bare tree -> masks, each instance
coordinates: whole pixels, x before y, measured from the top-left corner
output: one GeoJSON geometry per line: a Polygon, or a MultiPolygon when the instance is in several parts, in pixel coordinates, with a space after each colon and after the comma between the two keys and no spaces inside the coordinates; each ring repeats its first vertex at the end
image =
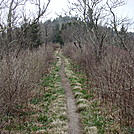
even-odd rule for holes
{"type": "MultiPolygon", "coordinates": [[[[74,10],[76,10],[77,14],[79,11],[80,15],[78,15],[85,24],[83,25],[84,24],[80,25],[85,28],[89,36],[87,37],[90,38],[90,42],[91,40],[93,45],[94,45],[97,57],[99,58],[101,56],[103,44],[105,38],[107,34],[108,33],[104,30],[106,29],[101,28],[102,23],[102,19],[103,21],[105,16],[106,18],[107,14],[106,11],[104,14],[105,8],[106,7],[102,4],[102,0],[77,0],[77,3],[72,3],[73,5],[74,10]]],[[[103,22],[103,26],[105,24],[104,20],[103,22]]]]}
{"type": "MultiPolygon", "coordinates": [[[[108,107],[108,111],[107,115],[111,115],[114,120],[119,123],[121,127],[124,126],[130,131],[134,126],[133,119],[133,113],[134,109],[133,105],[134,99],[133,101],[134,84],[133,86],[134,74],[134,59],[133,61],[134,53],[133,49],[128,44],[133,47],[133,42],[129,39],[134,40],[133,33],[131,38],[129,33],[127,31],[130,22],[127,18],[120,18],[115,14],[115,9],[125,4],[123,0],[107,0],[104,6],[101,9],[102,3],[101,5],[102,0],[77,0],[77,3],[73,3],[73,8],[70,8],[76,10],[77,16],[81,18],[81,22],[86,24],[80,23],[78,24],[86,29],[89,40],[87,40],[87,44],[83,46],[83,51],[78,51],[76,47],[71,44],[67,45],[64,49],[66,55],[72,59],[76,65],[80,65],[80,69],[74,68],[75,71],[82,71],[86,73],[88,79],[93,81],[89,84],[90,86],[92,82],[94,88],[95,86],[95,90],[88,88],[87,89],[94,93],[98,98],[102,98],[99,100],[108,107]],[[118,109],[116,113],[112,111],[116,107],[118,109]],[[96,62],[96,54],[99,59],[99,62],[96,62]],[[104,53],[102,50],[105,49],[104,53]],[[92,43],[94,45],[89,45],[92,43]]],[[[102,111],[102,115],[106,116],[106,111],[102,111]]],[[[86,38],[83,35],[82,38],[86,38]]],[[[122,131],[118,133],[123,133],[122,131]]],[[[112,131],[106,132],[108,133],[112,131]]],[[[101,107],[100,110],[101,112],[101,107]]]]}
{"type": "Polygon", "coordinates": [[[129,21],[126,20],[126,18],[117,19],[114,10],[115,9],[119,7],[124,5],[126,3],[122,0],[118,0],[112,1],[113,0],[108,0],[105,2],[102,0],[77,0],[77,2],[73,3],[70,2],[71,4],[70,12],[74,12],[75,11],[77,17],[81,19],[85,24],[79,23],[79,25],[85,28],[87,32],[88,35],[87,38],[90,38],[86,40],[88,41],[90,39],[89,43],[90,42],[92,42],[96,54],[97,60],[99,60],[101,59],[103,50],[106,43],[105,43],[108,38],[111,38],[112,34],[110,33],[110,29],[112,29],[116,34],[125,50],[129,50],[128,49],[124,42],[122,37],[119,33],[119,26],[120,28],[123,23],[125,26],[126,29],[126,25],[125,24],[129,24],[129,21]],[[108,28],[109,26],[110,28],[109,30],[108,28]]]}
{"type": "MultiPolygon", "coordinates": [[[[25,2],[23,0],[19,0],[15,1],[16,0],[11,0],[10,4],[9,5],[9,9],[8,13],[7,17],[8,15],[7,22],[7,39],[10,43],[12,40],[12,27],[13,23],[14,19],[13,21],[14,16],[13,12],[15,12],[15,9],[22,4],[22,2],[25,2]]],[[[23,4],[24,4],[25,3],[23,3],[23,4]]]]}
{"type": "Polygon", "coordinates": [[[38,11],[37,9],[37,15],[34,19],[35,24],[36,23],[40,21],[38,20],[45,14],[47,10],[51,0],[47,0],[49,1],[46,3],[42,3],[41,0],[32,0],[32,4],[33,4],[37,7],[38,11]]]}
{"type": "MultiPolygon", "coordinates": [[[[34,6],[39,7],[37,8],[37,12],[33,10],[32,15],[26,15],[28,14],[24,9],[24,8],[29,1],[31,2],[31,0],[1,0],[0,1],[0,51],[1,53],[1,45],[2,47],[2,57],[0,57],[0,121],[0,129],[5,127],[5,125],[11,125],[12,123],[10,124],[10,118],[8,121],[8,116],[10,116],[10,113],[14,113],[14,114],[23,112],[16,108],[16,106],[20,106],[24,105],[27,107],[26,103],[30,100],[32,90],[36,87],[37,84],[45,73],[47,73],[50,61],[53,59],[52,56],[53,50],[54,52],[54,47],[50,46],[45,47],[41,47],[36,51],[32,51],[21,49],[20,51],[21,45],[24,45],[24,39],[29,45],[30,40],[29,36],[25,38],[24,31],[28,30],[35,24],[39,24],[40,22],[41,17],[43,17],[46,13],[49,4],[51,0],[48,0],[47,4],[46,2],[41,3],[41,0],[34,0],[32,2],[34,1],[34,6]],[[7,116],[7,120],[2,120],[3,116],[7,116]],[[23,29],[22,26],[25,24],[26,25],[23,29]],[[44,71],[44,67],[46,68],[44,71]],[[35,75],[33,74],[36,73],[35,75]]],[[[10,134],[10,129],[9,132],[10,134]]]]}
{"type": "Polygon", "coordinates": [[[123,36],[122,37],[123,32],[124,34],[126,33],[128,28],[131,24],[130,20],[126,17],[124,18],[118,19],[118,16],[115,14],[114,9],[118,7],[122,6],[126,4],[124,1],[125,0],[120,0],[120,1],[118,0],[114,1],[114,2],[110,0],[107,0],[106,4],[107,4],[109,12],[111,13],[111,20],[110,18],[111,22],[110,24],[111,26],[114,30],[116,34],[119,39],[121,46],[127,51],[129,51],[128,46],[127,48],[126,43],[123,36]],[[121,27],[121,31],[119,31],[119,27],[121,27]]]}
{"type": "Polygon", "coordinates": [[[6,34],[6,48],[8,49],[13,47],[11,46],[15,44],[19,44],[15,42],[21,41],[20,40],[23,34],[23,31],[19,30],[17,31],[20,33],[16,33],[16,35],[14,35],[15,33],[15,30],[16,28],[21,26],[21,22],[26,22],[26,20],[28,25],[24,28],[26,28],[30,25],[36,24],[39,23],[40,19],[43,17],[47,10],[51,0],[49,0],[46,2],[44,2],[40,0],[11,0],[9,1],[5,0],[1,0],[0,5],[1,13],[1,17],[3,20],[1,20],[0,25],[1,29],[0,32],[0,34],[1,32],[3,37],[5,32],[6,34]],[[25,15],[29,13],[23,9],[29,2],[31,3],[34,9],[33,9],[31,14],[27,15],[25,15]],[[4,18],[3,19],[2,17],[4,16],[4,18]],[[28,19],[27,17],[28,15],[28,19]]]}

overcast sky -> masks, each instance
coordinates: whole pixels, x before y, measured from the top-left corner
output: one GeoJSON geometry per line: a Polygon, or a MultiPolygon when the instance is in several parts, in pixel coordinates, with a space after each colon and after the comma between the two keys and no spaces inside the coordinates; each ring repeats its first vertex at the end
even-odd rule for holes
{"type": "MultiPolygon", "coordinates": [[[[52,19],[57,17],[57,13],[59,15],[63,14],[61,15],[64,15],[63,10],[63,9],[66,10],[68,9],[68,0],[51,0],[50,7],[49,5],[49,10],[50,14],[48,16],[52,18],[52,19]]],[[[127,4],[118,9],[118,11],[117,15],[119,16],[126,17],[126,16],[133,20],[134,22],[134,0],[125,0],[125,1],[127,4]]],[[[71,2],[73,1],[77,1],[75,0],[70,0],[71,2]]],[[[131,27],[134,28],[134,25],[131,27]]]]}
{"type": "MultiPolygon", "coordinates": [[[[69,0],[51,0],[50,7],[49,6],[49,11],[51,11],[51,15],[52,17],[56,17],[56,13],[60,14],[62,11],[62,9],[66,9],[65,10],[67,9],[68,1],[69,0]]],[[[121,8],[120,9],[120,15],[121,13],[124,17],[125,15],[131,17],[129,18],[134,18],[134,0],[125,0],[126,3],[128,3],[121,8]]],[[[70,0],[71,2],[73,1],[71,0],[70,0]]],[[[74,1],[76,0],[72,0],[74,1]]]]}
{"type": "Polygon", "coordinates": [[[58,15],[63,14],[63,8],[65,10],[69,9],[67,8],[68,2],[67,0],[51,0],[51,2],[49,6],[49,11],[51,12],[49,16],[51,16],[53,18],[57,17],[57,13],[58,15]]]}

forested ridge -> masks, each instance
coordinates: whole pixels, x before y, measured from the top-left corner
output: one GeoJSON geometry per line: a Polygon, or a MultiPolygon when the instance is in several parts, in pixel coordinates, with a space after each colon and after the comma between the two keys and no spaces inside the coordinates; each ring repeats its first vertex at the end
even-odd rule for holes
{"type": "Polygon", "coordinates": [[[0,0],[0,58],[0,133],[3,134],[134,134],[134,47],[134,33],[128,31],[133,22],[128,18],[122,18],[114,11],[126,3],[122,0],[109,0],[105,1],[101,0],[77,0],[74,2],[69,2],[68,13],[64,11],[66,15],[61,15],[54,19],[49,19],[45,20],[46,16],[49,18],[49,14],[47,13],[51,0],[42,1],[40,0],[0,0]],[[26,7],[30,3],[34,9],[28,12],[26,7]]]}

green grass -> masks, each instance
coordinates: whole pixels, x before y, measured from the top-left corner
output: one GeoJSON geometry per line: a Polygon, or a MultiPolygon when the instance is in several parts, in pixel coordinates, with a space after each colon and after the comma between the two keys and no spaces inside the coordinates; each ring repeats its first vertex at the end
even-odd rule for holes
{"type": "MultiPolygon", "coordinates": [[[[19,114],[19,116],[14,118],[14,116],[11,124],[7,125],[5,129],[8,131],[12,131],[16,132],[19,131],[29,134],[33,132],[34,131],[44,130],[44,133],[47,134],[47,133],[50,134],[52,130],[53,132],[54,126],[51,124],[58,119],[66,125],[67,124],[63,122],[68,122],[67,116],[65,113],[63,116],[62,112],[66,113],[66,110],[63,110],[64,106],[66,109],[66,103],[64,99],[64,90],[61,85],[61,78],[59,73],[60,67],[61,66],[57,65],[57,61],[53,63],[52,71],[47,75],[42,78],[42,82],[41,84],[43,88],[42,89],[40,92],[40,95],[37,96],[37,95],[31,99],[29,105],[33,107],[29,110],[25,112],[19,114]],[[20,120],[20,123],[17,122],[20,120]]],[[[60,126],[61,132],[64,127],[65,126],[60,126]]],[[[17,106],[18,109],[21,109],[21,106],[17,106]]],[[[6,119],[5,117],[5,120],[7,120],[12,117],[11,116],[6,119]]]]}
{"type": "Polygon", "coordinates": [[[47,122],[48,122],[49,119],[48,116],[47,116],[43,114],[44,115],[39,115],[37,119],[39,122],[44,122],[42,123],[47,122]]]}
{"type": "MultiPolygon", "coordinates": [[[[81,117],[81,123],[82,123],[85,134],[88,134],[88,130],[86,129],[87,127],[89,128],[93,126],[96,126],[98,130],[98,134],[103,134],[107,131],[105,131],[105,126],[110,123],[106,120],[106,118],[101,115],[100,112],[100,104],[98,100],[96,100],[95,95],[93,93],[89,93],[86,88],[87,88],[87,84],[86,86],[87,81],[90,82],[86,78],[85,74],[81,72],[75,72],[75,73],[71,75],[73,76],[69,76],[70,83],[72,87],[73,91],[73,93],[77,101],[76,102],[78,109],[78,111],[81,117]],[[76,85],[77,87],[77,83],[79,83],[82,85],[78,85],[82,88],[77,88],[73,89],[76,85]]],[[[68,66],[67,70],[68,69],[72,69],[74,67],[68,66]]],[[[80,67],[78,66],[74,66],[78,68],[80,67]]]]}

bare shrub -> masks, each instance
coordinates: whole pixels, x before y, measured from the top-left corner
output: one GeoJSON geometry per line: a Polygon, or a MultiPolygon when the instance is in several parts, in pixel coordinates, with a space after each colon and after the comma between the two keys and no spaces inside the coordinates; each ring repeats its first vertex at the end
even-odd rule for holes
{"type": "Polygon", "coordinates": [[[32,51],[27,50],[20,52],[17,58],[16,59],[15,53],[9,53],[11,54],[5,56],[0,62],[0,117],[2,122],[0,127],[3,127],[5,122],[4,123],[3,116],[5,115],[9,115],[16,114],[22,112],[20,108],[19,110],[18,107],[21,107],[26,106],[26,105],[31,98],[33,89],[35,89],[38,85],[43,75],[46,75],[44,74],[48,73],[48,68],[53,59],[53,54],[55,47],[56,46],[50,45],[46,46],[45,48],[45,46],[41,47],[37,50],[30,52],[32,51]]]}
{"type": "Polygon", "coordinates": [[[109,109],[112,113],[112,108],[116,106],[119,111],[119,115],[116,118],[113,114],[113,118],[117,121],[122,124],[124,124],[132,128],[134,124],[133,125],[134,118],[133,114],[134,108],[134,62],[132,56],[134,54],[132,51],[130,55],[130,53],[118,47],[112,46],[108,46],[103,52],[102,59],[100,63],[96,62],[96,58],[93,49],[90,45],[83,45],[83,47],[78,49],[73,45],[72,46],[71,44],[64,47],[64,54],[73,60],[75,64],[80,65],[80,69],[74,69],[77,71],[84,71],[89,80],[92,81],[93,84],[95,88],[93,91],[100,98],[104,104],[108,104],[109,105],[109,109]]]}
{"type": "Polygon", "coordinates": [[[118,48],[114,47],[109,47],[107,50],[107,55],[106,55],[101,63],[101,65],[97,67],[95,72],[94,73],[96,84],[99,87],[100,91],[100,97],[106,102],[108,101],[113,104],[112,105],[116,106],[115,105],[120,109],[120,113],[119,121],[120,119],[121,123],[125,123],[130,126],[132,127],[133,119],[134,103],[134,95],[133,97],[134,89],[134,66],[133,59],[131,59],[131,55],[128,52],[118,48]]]}

